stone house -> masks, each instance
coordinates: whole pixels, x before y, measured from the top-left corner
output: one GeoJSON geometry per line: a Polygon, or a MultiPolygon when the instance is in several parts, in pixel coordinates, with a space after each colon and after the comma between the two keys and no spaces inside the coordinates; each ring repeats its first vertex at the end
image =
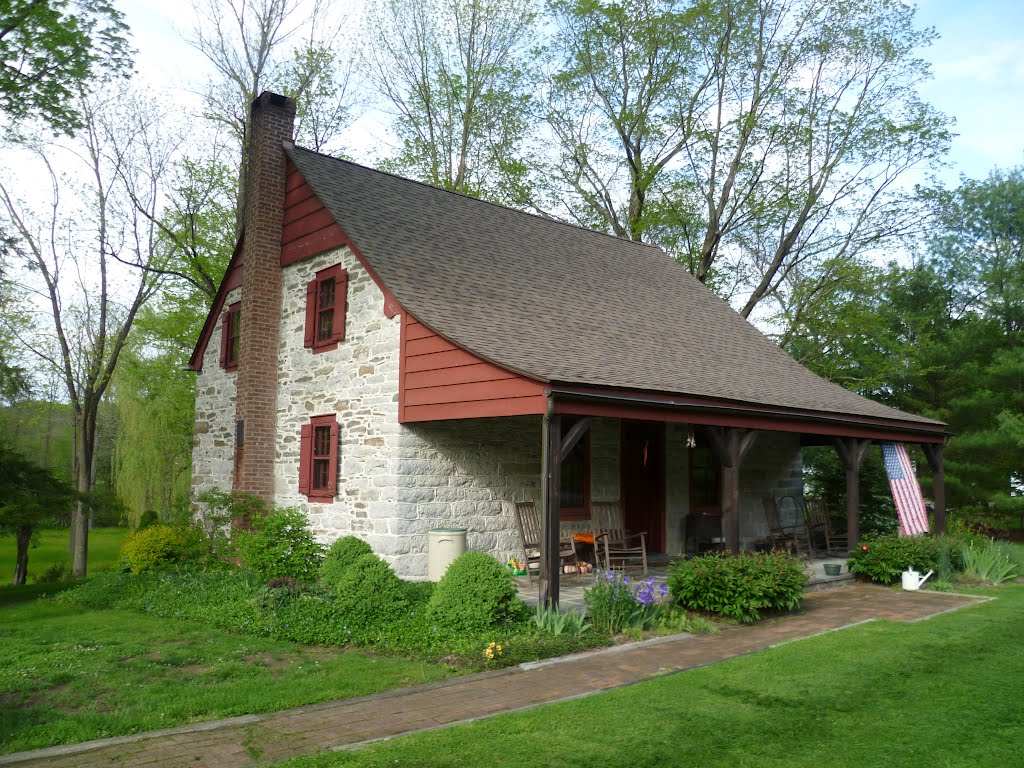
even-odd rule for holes
{"type": "MultiPolygon", "coordinates": [[[[943,424],[871,402],[814,375],[789,357],[659,249],[487,203],[301,149],[291,142],[294,101],[265,92],[253,105],[245,227],[190,362],[198,376],[193,467],[193,494],[212,488],[242,490],[304,510],[323,543],[351,532],[366,539],[405,578],[426,576],[428,530],[451,525],[468,528],[468,546],[504,558],[519,551],[513,502],[532,499],[541,506],[549,535],[558,521],[586,528],[592,500],[621,500],[630,528],[648,531],[649,550],[672,554],[692,549],[696,518],[715,520],[731,549],[754,545],[767,533],[761,498],[802,492],[801,447],[810,444],[835,444],[849,471],[851,532],[856,539],[857,472],[865,450],[876,439],[924,444],[934,469],[941,516],[943,424]]],[[[544,587],[557,591],[557,573],[544,587]]]]}

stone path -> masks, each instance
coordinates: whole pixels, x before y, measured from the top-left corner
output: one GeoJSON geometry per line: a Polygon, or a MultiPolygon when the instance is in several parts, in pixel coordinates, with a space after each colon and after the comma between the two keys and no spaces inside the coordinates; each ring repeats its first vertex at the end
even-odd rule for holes
{"type": "Polygon", "coordinates": [[[623,646],[354,699],[347,699],[265,714],[240,717],[132,736],[0,756],[0,766],[57,766],[75,768],[159,766],[165,768],[216,766],[223,768],[242,768],[275,763],[288,758],[436,728],[586,695],[739,656],[783,643],[874,619],[914,621],[979,602],[968,596],[928,592],[910,592],[858,584],[844,588],[807,595],[802,612],[745,626],[731,627],[715,635],[681,635],[623,646]]]}

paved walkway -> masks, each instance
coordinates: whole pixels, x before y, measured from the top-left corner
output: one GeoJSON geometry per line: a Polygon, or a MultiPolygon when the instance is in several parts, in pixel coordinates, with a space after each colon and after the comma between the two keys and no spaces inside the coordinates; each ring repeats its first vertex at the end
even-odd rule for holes
{"type": "Polygon", "coordinates": [[[354,699],[347,699],[259,715],[245,716],[139,735],[1,756],[0,765],[76,768],[159,766],[165,768],[212,766],[235,768],[272,764],[284,759],[450,725],[585,695],[720,661],[812,635],[874,619],[915,621],[977,602],[968,596],[928,592],[907,592],[859,584],[806,596],[802,612],[745,626],[731,627],[715,635],[680,635],[496,671],[354,699]]]}

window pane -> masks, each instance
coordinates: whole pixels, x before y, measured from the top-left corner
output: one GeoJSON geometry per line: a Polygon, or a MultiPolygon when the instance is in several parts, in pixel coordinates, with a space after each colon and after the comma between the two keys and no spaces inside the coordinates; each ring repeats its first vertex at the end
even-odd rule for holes
{"type": "Polygon", "coordinates": [[[313,464],[312,489],[317,490],[323,490],[327,488],[329,484],[329,460],[325,459],[314,459],[313,464]]]}
{"type": "Polygon", "coordinates": [[[320,341],[330,339],[333,331],[333,321],[334,311],[332,307],[331,309],[320,311],[318,317],[317,340],[320,341]]]}
{"type": "Polygon", "coordinates": [[[335,278],[330,278],[319,283],[318,288],[318,309],[333,308],[335,301],[335,278]]]}
{"type": "Polygon", "coordinates": [[[313,454],[315,458],[329,458],[331,449],[330,440],[330,426],[318,426],[314,428],[314,452],[313,454]]]}

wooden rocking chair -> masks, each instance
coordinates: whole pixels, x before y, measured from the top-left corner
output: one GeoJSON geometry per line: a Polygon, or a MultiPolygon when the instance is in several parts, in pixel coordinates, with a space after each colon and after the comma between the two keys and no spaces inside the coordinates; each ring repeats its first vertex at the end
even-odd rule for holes
{"type": "MultiPolygon", "coordinates": [[[[530,565],[535,565],[539,576],[541,565],[541,543],[543,532],[541,517],[533,501],[516,502],[515,511],[521,546],[524,554],[524,564],[530,583],[533,583],[533,570],[530,565]]],[[[575,567],[576,576],[579,581],[579,565],[574,542],[571,536],[565,537],[560,535],[559,550],[559,560],[560,564],[570,561],[575,567]]]]}
{"type": "Polygon", "coordinates": [[[824,499],[816,498],[804,499],[804,511],[807,528],[813,544],[814,535],[818,535],[824,541],[826,554],[845,554],[849,550],[847,533],[833,533],[827,504],[824,499]]]}
{"type": "Polygon", "coordinates": [[[591,502],[591,514],[595,535],[595,553],[599,562],[603,551],[603,567],[610,571],[616,564],[623,568],[642,566],[643,577],[648,575],[646,544],[647,532],[627,533],[624,524],[624,518],[620,502],[591,502]]]}
{"type": "Polygon", "coordinates": [[[772,549],[783,549],[787,551],[791,551],[798,556],[804,553],[812,554],[812,546],[810,536],[805,525],[785,525],[781,524],[780,503],[786,499],[790,499],[795,504],[796,500],[791,497],[784,497],[780,501],[769,495],[763,498],[763,505],[768,525],[770,545],[772,549]]]}

